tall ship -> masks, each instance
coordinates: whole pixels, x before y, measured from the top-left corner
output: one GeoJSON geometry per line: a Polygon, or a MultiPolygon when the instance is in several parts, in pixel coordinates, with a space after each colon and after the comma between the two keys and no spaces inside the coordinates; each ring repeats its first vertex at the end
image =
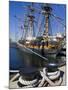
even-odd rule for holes
{"type": "Polygon", "coordinates": [[[15,28],[16,29],[12,29],[12,26],[11,29],[11,31],[14,32],[13,30],[16,30],[15,31],[15,37],[11,39],[10,37],[10,73],[10,82],[9,84],[10,88],[20,88],[37,87],[46,87],[55,86],[66,85],[66,77],[65,79],[66,73],[66,69],[65,71],[66,65],[66,32],[65,11],[65,5],[63,5],[43,3],[23,2],[12,2],[12,5],[11,5],[13,8],[10,7],[11,10],[10,15],[10,16],[14,17],[13,19],[11,18],[12,21],[14,21],[14,18],[18,19],[19,21],[23,21],[20,23],[18,22],[11,23],[11,26],[15,23],[17,23],[16,24],[15,28]],[[17,11],[21,9],[23,9],[24,10],[19,12],[17,11]],[[16,26],[19,25],[20,25],[19,28],[17,27],[16,26]],[[15,42],[11,41],[15,39],[15,42]],[[17,17],[17,15],[19,16],[20,14],[20,17],[17,17]],[[14,16],[13,13],[15,14],[14,16]],[[56,6],[58,5],[58,7],[56,6]],[[14,12],[12,11],[14,10],[14,12]],[[22,14],[23,12],[23,16],[22,14]],[[18,33],[19,31],[20,33],[18,33]],[[19,36],[17,35],[19,34],[19,36]],[[63,14],[65,15],[62,15],[63,14]],[[61,17],[58,17],[59,16],[61,17]]]}
{"type": "MultiPolygon", "coordinates": [[[[60,33],[56,33],[56,35],[54,35],[53,36],[51,27],[50,22],[51,24],[50,18],[53,17],[59,20],[58,21],[62,20],[61,19],[61,18],[55,16],[52,12],[53,8],[48,4],[45,4],[41,5],[41,9],[39,11],[37,8],[37,10],[32,6],[34,6],[33,2],[31,6],[30,4],[27,8],[28,12],[26,16],[25,14],[24,25],[24,33],[21,38],[21,39],[17,41],[17,46],[23,53],[24,58],[26,62],[31,61],[29,62],[33,64],[31,64],[32,66],[36,63],[33,61],[36,61],[37,66],[39,65],[43,67],[46,66],[51,66],[49,67],[56,66],[60,66],[64,63],[61,59],[61,61],[58,59],[57,58],[58,52],[59,54],[62,48],[63,48],[65,44],[64,39],[65,39],[65,35],[63,35],[60,33]],[[44,22],[42,20],[36,21],[35,18],[35,13],[37,13],[37,12],[41,14],[43,18],[44,22]],[[39,28],[37,33],[35,34],[34,23],[36,23],[36,24],[38,29],[38,25],[37,23],[39,23],[39,28]],[[42,31],[42,24],[44,28],[43,29],[42,31]]],[[[66,26],[62,23],[64,27],[66,26]]]]}

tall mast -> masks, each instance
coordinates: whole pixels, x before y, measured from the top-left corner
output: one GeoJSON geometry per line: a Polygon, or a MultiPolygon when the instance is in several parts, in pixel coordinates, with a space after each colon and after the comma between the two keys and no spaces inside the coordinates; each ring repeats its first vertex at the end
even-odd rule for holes
{"type": "Polygon", "coordinates": [[[28,24],[26,15],[25,14],[24,26],[24,39],[26,39],[28,30],[28,24]]]}
{"type": "Polygon", "coordinates": [[[30,15],[28,15],[29,19],[29,33],[28,31],[29,36],[28,34],[29,37],[33,37],[33,26],[34,20],[34,16],[30,15]]]}
{"type": "Polygon", "coordinates": [[[32,5],[28,7],[29,11],[28,17],[29,23],[29,29],[28,34],[28,38],[32,38],[34,36],[34,32],[33,28],[34,18],[35,18],[33,14],[34,14],[33,2],[32,5]]]}
{"type": "Polygon", "coordinates": [[[42,8],[42,14],[45,15],[45,28],[43,36],[46,37],[48,37],[49,25],[49,17],[52,10],[52,9],[48,4],[44,4],[42,8]]]}

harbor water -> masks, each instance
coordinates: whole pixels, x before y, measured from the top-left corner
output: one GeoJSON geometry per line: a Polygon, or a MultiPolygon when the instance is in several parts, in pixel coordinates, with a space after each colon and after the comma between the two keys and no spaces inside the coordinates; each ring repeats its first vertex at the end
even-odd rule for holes
{"type": "Polygon", "coordinates": [[[10,63],[9,61],[10,65],[10,70],[19,70],[20,68],[33,67],[38,68],[42,68],[46,66],[44,65],[48,65],[46,64],[52,62],[53,63],[57,63],[61,65],[61,62],[63,65],[64,61],[61,57],[61,55],[57,56],[57,58],[55,59],[52,57],[47,57],[50,59],[46,62],[47,61],[39,57],[32,53],[31,54],[29,53],[24,52],[18,48],[16,47],[10,47],[10,61],[9,59],[10,63]]]}
{"type": "Polygon", "coordinates": [[[44,66],[44,65],[46,62],[40,58],[38,56],[37,58],[35,54],[30,54],[32,55],[28,54],[25,54],[27,53],[23,52],[18,48],[14,47],[10,47],[10,63],[9,61],[10,65],[10,70],[18,70],[23,67],[23,68],[30,67],[40,67],[44,66]],[[26,57],[26,58],[25,59],[25,57],[26,57]]]}

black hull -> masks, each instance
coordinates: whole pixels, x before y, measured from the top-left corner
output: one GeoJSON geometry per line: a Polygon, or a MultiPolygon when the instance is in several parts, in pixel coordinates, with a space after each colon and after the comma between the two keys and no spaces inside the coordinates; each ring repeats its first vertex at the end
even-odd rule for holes
{"type": "Polygon", "coordinates": [[[31,66],[32,67],[42,68],[46,66],[44,65],[47,65],[47,61],[46,58],[41,57],[33,53],[31,52],[33,51],[30,51],[24,47],[19,45],[16,46],[22,51],[25,62],[28,68],[29,67],[31,66]]]}
{"type": "MultiPolygon", "coordinates": [[[[31,67],[43,68],[43,67],[46,67],[50,69],[54,69],[58,67],[60,67],[63,66],[66,63],[61,58],[57,58],[55,56],[57,54],[57,51],[52,52],[51,54],[50,53],[47,53],[47,55],[42,55],[40,51],[36,49],[27,48],[26,47],[18,43],[17,45],[18,45],[18,47],[22,51],[26,65],[30,67],[31,66],[31,67]],[[52,54],[52,55],[51,55],[52,54]]],[[[46,54],[46,52],[45,53],[46,54]]]]}

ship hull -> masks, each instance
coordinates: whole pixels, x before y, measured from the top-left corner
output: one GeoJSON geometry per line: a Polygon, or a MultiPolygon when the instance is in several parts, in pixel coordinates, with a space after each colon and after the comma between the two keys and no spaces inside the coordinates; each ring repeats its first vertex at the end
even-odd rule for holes
{"type": "Polygon", "coordinates": [[[17,47],[22,51],[24,60],[25,60],[26,66],[29,67],[31,66],[32,67],[42,68],[46,66],[48,61],[47,60],[47,59],[40,54],[40,51],[38,55],[38,52],[38,50],[32,51],[34,50],[32,49],[27,48],[22,45],[18,43],[17,42],[17,47]],[[35,52],[36,51],[37,51],[37,53],[35,52]]]}
{"type": "Polygon", "coordinates": [[[30,48],[23,45],[24,44],[17,43],[18,48],[23,51],[27,53],[31,54],[35,52],[38,54],[39,54],[45,57],[49,56],[53,56],[54,58],[60,51],[60,47],[58,51],[58,49],[46,49],[34,48],[30,48]]]}
{"type": "Polygon", "coordinates": [[[55,63],[57,61],[55,60],[54,60],[56,55],[58,51],[56,50],[52,51],[48,51],[44,50],[44,53],[43,55],[43,51],[42,51],[38,49],[28,48],[25,46],[19,43],[17,43],[18,48],[22,51],[25,62],[27,66],[32,66],[40,68],[41,67],[42,68],[48,65],[48,63],[55,63]]]}

